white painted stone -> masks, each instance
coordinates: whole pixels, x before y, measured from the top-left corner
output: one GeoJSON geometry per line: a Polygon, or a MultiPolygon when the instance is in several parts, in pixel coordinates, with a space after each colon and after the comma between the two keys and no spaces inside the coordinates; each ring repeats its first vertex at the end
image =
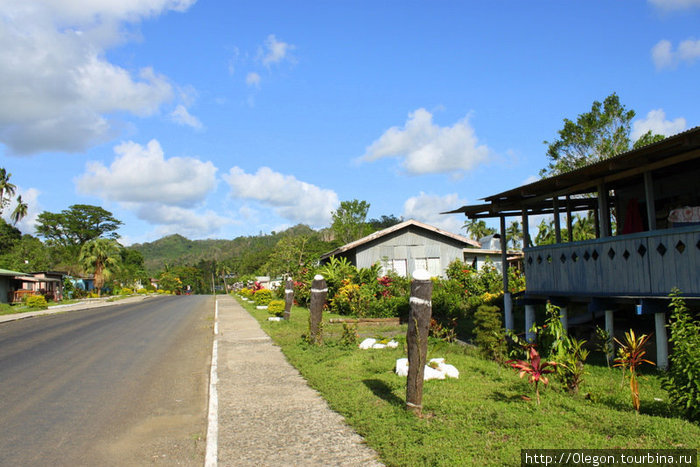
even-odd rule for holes
{"type": "Polygon", "coordinates": [[[359,344],[359,348],[364,350],[372,348],[373,345],[376,344],[377,340],[372,338],[368,338],[364,340],[359,344]]]}
{"type": "Polygon", "coordinates": [[[413,279],[418,280],[430,280],[431,277],[429,272],[427,270],[423,269],[416,269],[413,273],[412,275],[413,279]]]}
{"type": "Polygon", "coordinates": [[[284,319],[281,317],[268,317],[268,321],[281,321],[284,319]]]}
{"type": "Polygon", "coordinates": [[[325,278],[322,275],[318,274],[314,276],[314,280],[322,280],[325,278]]]}

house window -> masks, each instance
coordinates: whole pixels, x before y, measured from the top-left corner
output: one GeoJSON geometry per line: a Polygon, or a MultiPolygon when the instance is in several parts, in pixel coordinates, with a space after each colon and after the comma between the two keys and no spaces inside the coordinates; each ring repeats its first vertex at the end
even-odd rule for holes
{"type": "Polygon", "coordinates": [[[388,265],[390,269],[400,276],[405,277],[407,276],[407,259],[393,259],[395,260],[390,260],[388,265]]]}

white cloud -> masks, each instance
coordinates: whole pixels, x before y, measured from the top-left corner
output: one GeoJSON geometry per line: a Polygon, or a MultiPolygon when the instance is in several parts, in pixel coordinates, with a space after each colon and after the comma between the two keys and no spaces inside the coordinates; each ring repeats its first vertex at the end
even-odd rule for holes
{"type": "Polygon", "coordinates": [[[387,157],[397,157],[403,159],[402,165],[409,174],[416,174],[460,172],[468,170],[485,161],[492,152],[486,145],[479,145],[474,131],[468,121],[468,115],[450,127],[441,127],[433,123],[431,113],[422,107],[408,115],[408,120],[403,128],[393,127],[388,130],[368,147],[361,160],[372,161],[387,157]]]}
{"type": "Polygon", "coordinates": [[[679,43],[677,48],[674,52],[672,43],[667,40],[661,40],[652,48],[651,53],[652,59],[657,69],[671,68],[675,68],[679,63],[683,62],[691,64],[700,58],[700,40],[688,39],[679,43]]]}
{"type": "Polygon", "coordinates": [[[651,130],[653,134],[658,134],[666,136],[671,136],[686,130],[686,120],[681,117],[671,120],[666,120],[665,112],[661,109],[649,111],[646,118],[635,120],[632,126],[631,137],[634,141],[651,130]]]}
{"type": "Polygon", "coordinates": [[[258,201],[273,208],[276,214],[295,223],[305,223],[315,227],[328,225],[331,218],[331,212],[336,209],[339,204],[338,196],[334,191],[320,188],[314,185],[298,180],[294,176],[278,173],[267,167],[262,167],[254,174],[249,174],[239,167],[233,167],[223,178],[231,186],[231,197],[236,198],[249,199],[258,201]]]}
{"type": "Polygon", "coordinates": [[[665,10],[678,10],[689,9],[695,7],[700,7],[700,0],[649,0],[649,3],[660,9],[665,10]]]}
{"type": "Polygon", "coordinates": [[[87,2],[79,0],[24,0],[20,2],[3,1],[0,5],[0,75],[4,78],[0,90],[0,140],[12,154],[30,154],[42,151],[56,151],[77,152],[114,137],[115,125],[104,116],[124,112],[140,116],[147,116],[157,112],[163,103],[173,98],[173,88],[168,79],[148,67],[133,72],[113,64],[106,59],[106,50],[128,39],[125,23],[136,23],[145,18],[155,16],[169,10],[185,11],[194,0],[104,0],[87,2]]]}
{"type": "Polygon", "coordinates": [[[412,197],[406,200],[404,204],[403,218],[408,219],[414,219],[435,226],[444,230],[459,234],[464,235],[463,227],[466,218],[460,214],[441,214],[439,213],[453,210],[467,204],[466,200],[459,197],[456,193],[442,196],[427,194],[421,191],[418,196],[412,197]]]}
{"type": "Polygon", "coordinates": [[[108,168],[100,162],[89,162],[85,173],[75,180],[78,190],[83,193],[96,195],[110,201],[140,203],[155,202],[170,206],[190,207],[202,202],[205,198],[216,186],[216,168],[212,163],[189,157],[176,157],[165,159],[163,151],[158,141],[152,140],[145,147],[133,142],[125,142],[113,148],[117,156],[108,168]]]}
{"type": "Polygon", "coordinates": [[[259,49],[258,56],[259,60],[266,66],[282,62],[284,60],[291,60],[290,52],[295,49],[296,46],[277,40],[274,34],[270,34],[265,41],[264,46],[259,49]]]}
{"type": "Polygon", "coordinates": [[[196,117],[190,114],[186,107],[180,104],[171,112],[170,116],[171,120],[178,124],[190,127],[196,129],[202,129],[203,126],[200,120],[196,117]]]}
{"type": "Polygon", "coordinates": [[[157,226],[154,233],[157,237],[161,237],[177,233],[191,239],[208,237],[220,231],[222,227],[235,223],[232,219],[220,216],[215,211],[207,210],[200,214],[195,209],[186,209],[181,207],[165,205],[161,203],[144,203],[138,205],[135,210],[137,217],[157,226]]]}
{"type": "Polygon", "coordinates": [[[246,83],[248,86],[259,87],[261,79],[260,75],[255,72],[251,72],[246,75],[246,83]]]}

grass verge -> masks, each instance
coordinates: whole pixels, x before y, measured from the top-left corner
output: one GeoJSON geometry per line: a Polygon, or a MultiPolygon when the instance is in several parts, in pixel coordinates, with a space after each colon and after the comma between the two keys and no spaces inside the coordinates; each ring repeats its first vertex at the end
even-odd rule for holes
{"type": "Polygon", "coordinates": [[[661,377],[654,372],[640,378],[641,412],[638,416],[631,407],[628,384],[623,385],[620,370],[590,365],[579,394],[572,395],[559,388],[556,380],[542,391],[542,404],[538,407],[534,401],[534,389],[513,370],[483,359],[471,348],[435,341],[429,343],[428,358],[443,357],[460,370],[460,378],[425,382],[423,404],[424,418],[416,418],[404,409],[406,380],[393,373],[395,360],[405,356],[405,326],[359,326],[360,338],[396,335],[401,344],[398,349],[361,350],[339,344],[343,326],[326,322],[335,315],[324,315],[324,347],[306,345],[301,336],[308,333],[308,310],[294,307],[291,322],[269,322],[267,312],[245,302],[241,303],[280,347],[290,362],[328,402],[379,454],[383,462],[392,466],[415,465],[520,465],[520,449],[600,449],[623,448],[650,449],[697,449],[700,445],[700,427],[684,420],[672,417],[667,395],[661,387],[661,377]]]}

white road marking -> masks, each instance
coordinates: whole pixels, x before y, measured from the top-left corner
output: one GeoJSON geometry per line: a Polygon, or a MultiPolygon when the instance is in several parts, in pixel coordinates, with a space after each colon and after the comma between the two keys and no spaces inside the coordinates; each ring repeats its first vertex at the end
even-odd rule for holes
{"type": "Polygon", "coordinates": [[[216,301],[215,314],[214,337],[212,352],[212,356],[209,391],[209,405],[208,418],[207,441],[205,461],[205,467],[216,467],[218,464],[218,395],[217,391],[218,375],[218,301],[216,301]]]}

